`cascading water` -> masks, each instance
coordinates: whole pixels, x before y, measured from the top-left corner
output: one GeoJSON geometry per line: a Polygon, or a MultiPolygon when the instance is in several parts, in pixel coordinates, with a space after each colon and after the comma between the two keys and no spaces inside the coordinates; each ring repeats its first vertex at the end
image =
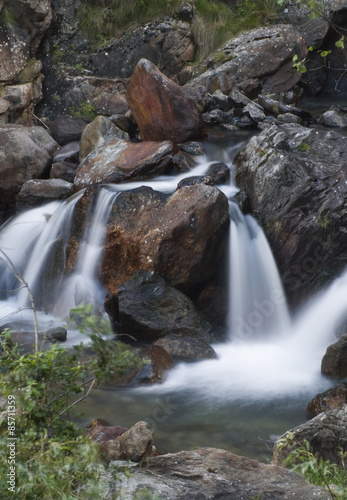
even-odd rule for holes
{"type": "MultiPolygon", "coordinates": [[[[171,371],[163,384],[151,387],[118,391],[95,391],[97,410],[86,407],[86,421],[99,416],[129,426],[137,420],[148,420],[156,430],[156,441],[164,451],[173,451],[189,446],[222,446],[254,457],[264,452],[263,442],[272,434],[280,433],[305,419],[304,408],[309,399],[329,384],[320,374],[320,361],[326,346],[334,340],[333,324],[347,312],[344,300],[347,290],[347,272],[303,311],[301,316],[291,323],[285,301],[282,287],[272,255],[263,232],[252,217],[243,215],[233,199],[238,189],[232,184],[219,187],[229,197],[231,222],[230,237],[230,339],[227,343],[214,346],[219,359],[190,364],[180,364],[171,371]],[[260,453],[256,442],[260,435],[263,439],[260,453]],[[175,436],[169,443],[169,435],[175,436]]],[[[31,286],[39,304],[45,301],[55,302],[49,280],[49,262],[55,261],[69,238],[71,219],[75,205],[83,193],[79,193],[65,203],[56,202],[25,213],[10,221],[0,234],[0,245],[31,286]]],[[[117,192],[145,185],[164,192],[172,192],[183,177],[204,174],[211,162],[202,157],[199,165],[191,172],[174,177],[162,176],[150,181],[100,188],[92,224],[84,238],[75,272],[62,287],[61,281],[55,288],[63,298],[62,316],[88,294],[88,299],[103,304],[103,291],[97,281],[96,270],[102,249],[105,233],[105,225],[117,192]]],[[[26,290],[10,293],[19,286],[4,262],[0,262],[1,269],[0,286],[3,300],[0,304],[2,324],[8,321],[7,316],[27,304],[26,290]]],[[[233,145],[228,151],[224,150],[224,161],[231,161],[240,145],[233,145]]],[[[209,154],[210,160],[217,161],[222,153],[214,148],[209,154]]]]}

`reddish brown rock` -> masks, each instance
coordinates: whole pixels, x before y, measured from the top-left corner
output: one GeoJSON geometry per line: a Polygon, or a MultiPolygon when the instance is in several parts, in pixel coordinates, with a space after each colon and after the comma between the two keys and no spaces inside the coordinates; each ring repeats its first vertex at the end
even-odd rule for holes
{"type": "Polygon", "coordinates": [[[98,443],[102,443],[110,440],[115,439],[123,434],[130,429],[129,428],[119,425],[110,426],[105,420],[97,418],[90,423],[87,427],[87,433],[90,438],[98,443]]]}
{"type": "Polygon", "coordinates": [[[158,141],[169,140],[178,143],[193,139],[204,138],[206,134],[201,115],[194,103],[181,87],[161,73],[155,65],[146,59],[141,59],[135,68],[129,83],[127,94],[127,100],[130,108],[139,127],[141,138],[145,141],[158,141]]]}
{"type": "Polygon", "coordinates": [[[308,403],[307,408],[308,412],[314,415],[317,415],[323,412],[327,411],[341,408],[347,404],[347,381],[342,381],[342,382],[322,393],[318,394],[308,403]]]}
{"type": "Polygon", "coordinates": [[[171,142],[165,141],[159,143],[150,141],[139,143],[133,143],[121,139],[117,139],[108,142],[95,149],[86,157],[77,170],[74,185],[76,191],[95,184],[118,183],[138,179],[138,180],[151,178],[164,172],[170,167],[175,148],[171,142]]]}

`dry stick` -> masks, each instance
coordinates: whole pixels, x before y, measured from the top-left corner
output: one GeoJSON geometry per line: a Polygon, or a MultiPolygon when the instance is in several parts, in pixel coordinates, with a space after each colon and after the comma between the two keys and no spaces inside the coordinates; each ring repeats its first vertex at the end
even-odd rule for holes
{"type": "Polygon", "coordinates": [[[90,386],[87,391],[82,397],[75,401],[71,404],[58,415],[61,416],[78,403],[84,400],[88,396],[96,381],[96,378],[94,378],[90,386]]]}
{"type": "Polygon", "coordinates": [[[39,341],[38,328],[37,313],[33,295],[30,287],[15,265],[6,253],[0,248],[0,253],[4,256],[11,268],[14,275],[21,284],[27,289],[30,300],[31,308],[33,312],[34,319],[35,341],[35,352],[38,352],[39,341]]]}

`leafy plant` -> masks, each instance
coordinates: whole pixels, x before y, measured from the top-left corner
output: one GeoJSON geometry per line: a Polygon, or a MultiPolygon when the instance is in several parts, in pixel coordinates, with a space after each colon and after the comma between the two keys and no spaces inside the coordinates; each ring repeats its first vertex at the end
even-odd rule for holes
{"type": "Polygon", "coordinates": [[[72,116],[85,119],[88,121],[93,121],[94,119],[97,115],[94,105],[89,101],[83,101],[78,104],[79,105],[73,106],[71,106],[68,111],[69,115],[72,116]]]}

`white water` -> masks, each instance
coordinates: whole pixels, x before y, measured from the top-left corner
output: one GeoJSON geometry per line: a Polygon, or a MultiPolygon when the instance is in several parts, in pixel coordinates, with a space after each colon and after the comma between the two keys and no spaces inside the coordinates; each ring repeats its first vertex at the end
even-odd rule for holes
{"type": "MultiPolygon", "coordinates": [[[[315,393],[328,383],[320,374],[320,361],[328,344],[334,340],[333,329],[335,322],[344,315],[347,309],[344,298],[347,294],[347,276],[343,276],[302,312],[301,316],[291,324],[285,301],[282,287],[270,249],[263,233],[253,218],[242,214],[235,203],[231,199],[230,262],[230,342],[215,347],[219,359],[190,364],[181,364],[169,373],[167,380],[164,384],[147,390],[159,393],[187,390],[204,399],[257,400],[296,395],[300,393],[315,393]]],[[[63,204],[55,202],[44,207],[27,212],[10,223],[1,234],[0,245],[23,274],[37,295],[50,285],[44,283],[43,274],[50,250],[59,238],[68,239],[72,214],[80,193],[71,200],[63,204]]],[[[65,313],[88,294],[90,299],[103,303],[103,291],[97,281],[97,267],[102,249],[106,223],[116,192],[144,185],[166,192],[174,191],[179,181],[188,176],[204,174],[211,162],[201,158],[200,164],[191,172],[174,177],[162,176],[152,181],[105,187],[100,192],[93,224],[85,238],[86,244],[82,245],[76,272],[69,280],[63,295],[65,313]]],[[[0,304],[2,318],[26,304],[26,290],[14,294],[7,293],[6,301],[0,304]]],[[[8,270],[4,270],[0,282],[1,289],[11,290],[18,286],[8,270]]],[[[230,199],[238,190],[232,182],[227,186],[220,187],[230,199]]]]}

